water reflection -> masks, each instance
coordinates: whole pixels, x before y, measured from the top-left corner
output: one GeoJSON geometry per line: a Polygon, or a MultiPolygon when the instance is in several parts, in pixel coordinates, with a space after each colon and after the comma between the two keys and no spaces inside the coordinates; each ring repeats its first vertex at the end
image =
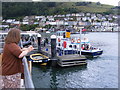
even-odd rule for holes
{"type": "Polygon", "coordinates": [[[35,74],[32,75],[34,78],[36,80],[35,83],[37,82],[37,85],[38,85],[38,83],[39,83],[39,86],[36,86],[36,84],[35,85],[36,87],[39,87],[39,88],[58,88],[58,87],[61,88],[61,85],[62,87],[65,88],[65,85],[67,85],[67,84],[69,81],[66,80],[68,76],[70,76],[72,73],[79,72],[79,71],[84,71],[85,69],[87,69],[87,65],[84,65],[84,66],[65,67],[65,68],[63,68],[58,66],[58,67],[50,67],[50,66],[40,66],[39,64],[33,64],[33,70],[32,73],[37,73],[37,75],[35,74]],[[47,84],[43,83],[43,81],[45,81],[47,84]],[[38,71],[39,72],[39,74],[36,71],[38,71]],[[38,79],[40,79],[40,81],[38,79]],[[37,81],[39,81],[39,82],[37,82],[37,81]],[[41,81],[41,83],[40,82],[41,81]],[[43,86],[45,86],[43,87],[43,86]],[[35,71],[34,70],[35,70],[35,71]],[[39,70],[39,71],[38,70],[39,70]],[[43,80],[44,79],[44,80],[43,80]],[[43,81],[42,81],[43,80],[43,81]],[[46,81],[45,80],[46,80],[46,81]],[[49,83],[49,84],[48,84],[49,83]]]}

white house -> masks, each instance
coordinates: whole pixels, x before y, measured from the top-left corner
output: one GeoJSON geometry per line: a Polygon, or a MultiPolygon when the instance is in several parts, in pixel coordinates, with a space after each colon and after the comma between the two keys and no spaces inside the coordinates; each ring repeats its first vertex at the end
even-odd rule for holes
{"type": "Polygon", "coordinates": [[[40,20],[43,22],[47,21],[46,20],[46,17],[44,17],[40,20]]]}
{"type": "Polygon", "coordinates": [[[6,23],[11,23],[15,21],[15,19],[10,19],[6,20],[6,23]]]}
{"type": "Polygon", "coordinates": [[[79,13],[76,13],[76,17],[81,16],[79,13]]]}
{"type": "Polygon", "coordinates": [[[52,17],[48,17],[48,20],[50,21],[54,21],[56,20],[52,17]]]}
{"type": "Polygon", "coordinates": [[[71,15],[70,14],[66,14],[66,17],[70,17],[71,15]]]}
{"type": "Polygon", "coordinates": [[[22,22],[22,24],[25,24],[23,25],[27,24],[28,26],[29,22],[24,22],[26,21],[22,22]]]}
{"type": "Polygon", "coordinates": [[[56,25],[56,22],[49,22],[50,25],[56,25]]]}
{"type": "Polygon", "coordinates": [[[90,16],[91,14],[90,13],[86,13],[86,16],[90,16]]]}
{"type": "Polygon", "coordinates": [[[0,25],[0,28],[5,28],[9,27],[9,25],[0,25]]]}
{"type": "Polygon", "coordinates": [[[81,20],[81,17],[76,17],[76,20],[79,21],[81,20]]]}
{"type": "Polygon", "coordinates": [[[82,13],[81,11],[80,16],[85,16],[85,13],[82,13]]]}
{"type": "Polygon", "coordinates": [[[82,20],[82,21],[86,21],[87,19],[87,17],[83,17],[82,20]]]}
{"type": "Polygon", "coordinates": [[[20,24],[22,22],[18,21],[13,21],[12,24],[20,24]]]}
{"type": "Polygon", "coordinates": [[[105,26],[109,26],[109,24],[110,26],[109,21],[106,21],[102,22],[102,25],[105,26]]]}

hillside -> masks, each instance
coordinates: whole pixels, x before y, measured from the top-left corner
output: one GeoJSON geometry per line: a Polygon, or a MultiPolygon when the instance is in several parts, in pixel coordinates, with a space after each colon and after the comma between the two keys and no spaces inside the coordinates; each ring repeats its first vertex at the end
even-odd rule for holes
{"type": "Polygon", "coordinates": [[[114,7],[110,5],[106,5],[100,4],[98,1],[97,3],[91,2],[38,2],[40,3],[34,2],[3,2],[2,5],[2,12],[3,18],[15,18],[24,16],[35,15],[48,15],[63,14],[74,13],[83,12],[98,13],[109,14],[114,13],[112,9],[113,7],[114,9],[114,7]]]}

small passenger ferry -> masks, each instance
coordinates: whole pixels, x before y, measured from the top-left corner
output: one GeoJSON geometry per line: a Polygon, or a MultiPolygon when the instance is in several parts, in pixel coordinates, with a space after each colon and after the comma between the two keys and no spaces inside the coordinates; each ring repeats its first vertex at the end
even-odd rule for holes
{"type": "Polygon", "coordinates": [[[81,39],[77,37],[71,37],[70,31],[59,31],[56,33],[57,35],[56,34],[57,38],[57,51],[59,55],[63,55],[64,53],[64,55],[71,54],[78,54],[76,53],[83,55],[95,57],[101,55],[103,52],[103,50],[99,48],[96,48],[92,46],[91,45],[88,39],[89,38],[84,37],[81,41],[81,39]]]}

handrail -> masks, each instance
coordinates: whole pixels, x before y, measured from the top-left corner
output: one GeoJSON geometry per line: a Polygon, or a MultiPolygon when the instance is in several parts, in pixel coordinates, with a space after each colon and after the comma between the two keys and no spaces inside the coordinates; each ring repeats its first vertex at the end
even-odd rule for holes
{"type": "MultiPolygon", "coordinates": [[[[24,65],[24,78],[25,84],[25,88],[29,88],[34,89],[34,85],[28,68],[27,58],[24,56],[22,60],[24,65]]],[[[23,48],[22,41],[20,41],[20,45],[22,49],[23,48]]]]}
{"type": "Polygon", "coordinates": [[[24,70],[24,78],[25,84],[25,88],[31,88],[32,89],[33,88],[34,90],[34,85],[32,80],[30,74],[28,67],[28,65],[26,57],[23,57],[24,70]]]}

